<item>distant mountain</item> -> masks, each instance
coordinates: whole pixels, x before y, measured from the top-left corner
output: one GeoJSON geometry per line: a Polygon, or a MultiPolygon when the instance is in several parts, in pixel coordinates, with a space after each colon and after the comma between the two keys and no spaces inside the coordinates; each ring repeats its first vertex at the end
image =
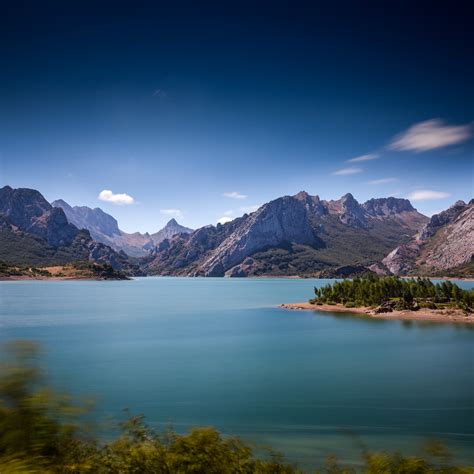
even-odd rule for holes
{"type": "Polygon", "coordinates": [[[90,233],[93,239],[104,244],[108,245],[117,251],[123,251],[128,255],[135,257],[141,257],[147,255],[153,248],[154,244],[149,234],[141,234],[138,232],[129,234],[119,229],[118,224],[116,219],[99,208],[92,209],[86,206],[70,206],[65,200],[60,199],[51,203],[53,207],[61,208],[65,213],[68,221],[80,229],[87,229],[90,233]]]}
{"type": "Polygon", "coordinates": [[[163,240],[172,238],[174,236],[181,233],[188,234],[192,233],[194,230],[180,225],[173,217],[161,230],[151,235],[151,239],[152,239],[155,245],[160,244],[163,240]]]}
{"type": "Polygon", "coordinates": [[[125,255],[115,251],[108,246],[93,240],[87,230],[80,230],[74,225],[69,223],[63,210],[58,207],[52,207],[37,190],[23,188],[13,189],[9,185],[0,189],[0,260],[9,264],[26,265],[59,265],[82,260],[88,260],[100,263],[106,263],[119,270],[131,270],[132,266],[125,255]]]}
{"type": "Polygon", "coordinates": [[[147,265],[147,271],[154,274],[219,276],[276,275],[303,275],[314,274],[325,269],[349,265],[369,265],[379,262],[391,248],[408,241],[429,219],[417,212],[407,200],[392,198],[374,199],[360,205],[350,193],[335,201],[325,201],[316,196],[311,196],[304,191],[294,196],[285,196],[265,204],[252,214],[241,217],[223,225],[203,227],[190,234],[181,234],[162,241],[147,265]]]}
{"type": "Polygon", "coordinates": [[[474,260],[474,199],[467,204],[461,200],[457,202],[447,210],[432,216],[428,223],[407,243],[398,246],[383,259],[382,263],[394,274],[410,274],[415,273],[434,274],[463,266],[463,274],[470,269],[466,268],[474,260]]]}
{"type": "Polygon", "coordinates": [[[110,246],[117,251],[123,251],[128,255],[135,257],[143,257],[149,255],[153,248],[166,238],[170,238],[179,233],[189,233],[193,231],[178,224],[175,219],[171,219],[164,228],[152,235],[147,233],[143,234],[138,232],[130,234],[120,230],[116,219],[99,208],[92,209],[86,206],[70,206],[65,200],[60,199],[53,202],[51,206],[63,209],[69,222],[80,229],[87,229],[90,233],[93,239],[110,246]]]}

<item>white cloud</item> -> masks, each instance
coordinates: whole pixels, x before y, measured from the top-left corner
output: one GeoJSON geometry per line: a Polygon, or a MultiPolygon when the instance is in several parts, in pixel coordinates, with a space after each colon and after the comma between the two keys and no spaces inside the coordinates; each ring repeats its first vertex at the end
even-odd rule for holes
{"type": "Polygon", "coordinates": [[[98,196],[98,199],[106,202],[110,202],[114,204],[121,205],[130,205],[134,203],[134,198],[129,195],[124,193],[120,194],[115,194],[110,190],[102,190],[98,196]]]}
{"type": "Polygon", "coordinates": [[[169,216],[176,218],[182,219],[183,218],[183,214],[181,210],[177,209],[160,209],[160,213],[164,215],[169,216]]]}
{"type": "Polygon", "coordinates": [[[363,170],[361,168],[351,167],[347,167],[349,168],[344,168],[336,171],[331,174],[335,175],[351,175],[361,173],[363,170]]]}
{"type": "Polygon", "coordinates": [[[471,137],[472,130],[470,125],[451,126],[445,125],[443,121],[439,119],[432,119],[414,125],[404,132],[395,137],[393,141],[388,146],[390,149],[403,151],[408,150],[418,152],[422,152],[460,143],[471,137]]]}
{"type": "Polygon", "coordinates": [[[382,179],[377,179],[368,181],[368,184],[375,185],[387,184],[390,183],[396,182],[400,181],[396,178],[380,178],[382,179]]]}
{"type": "Polygon", "coordinates": [[[245,199],[249,196],[240,193],[236,191],[232,191],[234,192],[227,192],[223,193],[223,196],[226,197],[234,199],[245,199]]]}
{"type": "Polygon", "coordinates": [[[348,162],[364,162],[378,159],[380,156],[379,154],[375,153],[370,153],[372,154],[368,154],[357,157],[347,160],[345,161],[348,162]]]}
{"type": "Polygon", "coordinates": [[[228,210],[224,212],[225,217],[226,216],[229,216],[235,213],[234,212],[233,210],[228,210]]]}
{"type": "Polygon", "coordinates": [[[260,206],[261,205],[251,205],[247,206],[244,206],[239,209],[241,213],[242,212],[247,213],[251,213],[257,210],[260,206]]]}
{"type": "Polygon", "coordinates": [[[217,222],[221,224],[224,224],[232,221],[233,219],[231,217],[227,216],[224,216],[219,219],[218,220],[217,222]]]}
{"type": "Polygon", "coordinates": [[[434,200],[447,198],[451,195],[449,193],[430,190],[424,190],[423,189],[414,191],[407,196],[408,200],[415,201],[434,200]]]}

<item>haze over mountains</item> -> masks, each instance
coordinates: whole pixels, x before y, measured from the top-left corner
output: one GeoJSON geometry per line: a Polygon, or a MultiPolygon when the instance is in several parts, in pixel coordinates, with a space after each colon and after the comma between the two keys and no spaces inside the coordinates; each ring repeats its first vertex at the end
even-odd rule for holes
{"type": "Polygon", "coordinates": [[[199,276],[348,276],[362,272],[428,275],[462,268],[463,275],[471,273],[474,250],[474,202],[458,202],[447,210],[428,218],[417,211],[408,200],[395,197],[371,199],[361,204],[349,193],[337,200],[326,201],[303,191],[293,196],[283,196],[263,205],[256,211],[223,224],[205,226],[194,231],[180,225],[172,218],[162,230],[154,234],[126,233],[120,230],[116,219],[98,208],[71,206],[61,199],[49,204],[38,191],[30,189],[16,189],[6,186],[0,190],[0,259],[8,264],[31,265],[51,265],[83,260],[106,263],[133,274],[199,276]]]}
{"type": "Polygon", "coordinates": [[[62,208],[69,222],[80,229],[88,229],[93,239],[110,246],[118,251],[123,251],[133,257],[142,257],[149,254],[150,251],[163,240],[171,237],[180,232],[187,233],[192,232],[192,229],[187,228],[178,224],[175,219],[171,219],[164,228],[151,235],[147,233],[143,234],[137,232],[130,234],[119,229],[117,220],[99,208],[92,209],[86,206],[71,206],[63,200],[61,199],[52,202],[52,206],[62,208]]]}

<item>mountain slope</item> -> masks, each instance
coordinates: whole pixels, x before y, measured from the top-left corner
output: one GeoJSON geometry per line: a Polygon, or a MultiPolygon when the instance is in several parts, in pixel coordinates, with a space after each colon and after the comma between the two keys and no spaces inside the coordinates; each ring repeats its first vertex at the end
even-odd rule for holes
{"type": "Polygon", "coordinates": [[[409,274],[414,272],[429,273],[441,272],[454,268],[464,266],[472,261],[474,257],[474,199],[467,204],[460,200],[448,209],[438,214],[432,216],[428,223],[406,244],[398,246],[383,259],[383,263],[393,274],[409,274]]]}
{"type": "Polygon", "coordinates": [[[7,186],[0,189],[0,260],[10,264],[29,265],[58,265],[81,260],[89,260],[100,263],[106,263],[117,269],[133,269],[125,255],[117,253],[109,247],[93,240],[87,230],[80,230],[68,221],[65,214],[61,208],[53,208],[38,191],[24,188],[15,189],[7,186]]]}
{"type": "Polygon", "coordinates": [[[294,196],[285,196],[265,204],[255,212],[223,225],[202,227],[189,235],[180,235],[164,241],[159,246],[153,258],[147,265],[147,271],[156,274],[216,276],[277,275],[312,274],[325,268],[343,265],[361,264],[368,265],[379,261],[392,248],[400,243],[408,241],[428,219],[416,211],[408,201],[391,198],[369,201],[361,206],[349,193],[336,201],[323,201],[317,196],[311,196],[303,191],[294,196]]]}

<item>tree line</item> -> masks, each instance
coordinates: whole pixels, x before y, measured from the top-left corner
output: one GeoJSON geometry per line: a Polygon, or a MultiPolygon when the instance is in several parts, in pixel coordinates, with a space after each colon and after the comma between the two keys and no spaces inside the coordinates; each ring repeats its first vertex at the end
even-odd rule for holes
{"type": "Polygon", "coordinates": [[[337,281],[319,288],[314,288],[315,297],[309,301],[314,304],[342,304],[348,307],[375,307],[391,301],[396,302],[401,308],[410,309],[417,307],[428,307],[434,309],[450,307],[459,308],[471,313],[474,301],[474,289],[465,290],[450,281],[444,281],[440,283],[435,283],[426,278],[404,279],[393,276],[382,277],[372,276],[368,276],[349,280],[337,281]]]}

